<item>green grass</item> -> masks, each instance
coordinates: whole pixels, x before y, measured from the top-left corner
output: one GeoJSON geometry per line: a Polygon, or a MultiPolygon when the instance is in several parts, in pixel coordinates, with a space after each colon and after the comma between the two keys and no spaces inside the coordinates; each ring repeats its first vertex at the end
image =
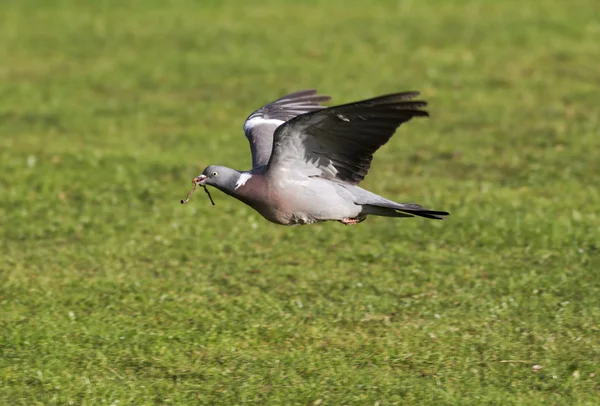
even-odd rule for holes
{"type": "Polygon", "coordinates": [[[11,0],[0,2],[0,403],[7,405],[148,405],[155,404],[408,405],[598,405],[600,397],[600,114],[599,104],[600,10],[596,0],[400,1],[224,1],[146,0],[142,1],[11,0]],[[222,164],[245,170],[251,165],[242,120],[255,108],[287,92],[314,86],[341,103],[395,91],[418,89],[430,103],[431,119],[411,121],[378,153],[364,187],[394,200],[415,202],[453,214],[448,221],[372,218],[353,228],[334,223],[288,228],[270,224],[249,208],[215,190],[216,208],[199,192],[186,207],[178,203],[206,164],[222,164]]]}

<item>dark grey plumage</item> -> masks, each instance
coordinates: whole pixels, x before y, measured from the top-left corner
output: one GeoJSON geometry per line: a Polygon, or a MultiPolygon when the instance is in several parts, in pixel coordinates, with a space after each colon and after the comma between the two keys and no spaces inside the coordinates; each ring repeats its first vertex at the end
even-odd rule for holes
{"type": "Polygon", "coordinates": [[[403,92],[333,107],[295,117],[277,129],[275,133],[273,158],[270,165],[276,164],[278,159],[284,159],[291,143],[295,143],[299,133],[303,137],[305,160],[316,160],[319,166],[333,166],[336,171],[335,178],[345,182],[357,184],[363,180],[369,169],[374,153],[390,139],[400,125],[417,116],[429,116],[428,112],[421,109],[426,106],[427,102],[407,100],[418,95],[418,92],[403,92]]]}
{"type": "Polygon", "coordinates": [[[326,108],[320,104],[329,101],[332,97],[325,95],[318,95],[316,89],[309,89],[292,93],[282,97],[260,108],[247,117],[246,121],[259,117],[265,119],[275,119],[284,121],[288,121],[297,116],[305,113],[326,108]]]}
{"type": "Polygon", "coordinates": [[[270,103],[260,108],[251,114],[246,120],[244,125],[244,129],[246,136],[249,141],[253,159],[252,168],[267,164],[271,155],[273,143],[273,134],[276,128],[285,122],[299,115],[325,108],[319,104],[331,100],[330,96],[322,95],[318,95],[316,90],[310,89],[296,92],[289,94],[270,103]]]}

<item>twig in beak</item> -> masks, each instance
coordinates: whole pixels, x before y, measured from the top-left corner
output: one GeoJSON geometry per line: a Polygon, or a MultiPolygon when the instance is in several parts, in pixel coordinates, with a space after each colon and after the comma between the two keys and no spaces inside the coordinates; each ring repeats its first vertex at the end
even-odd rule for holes
{"type": "Polygon", "coordinates": [[[181,204],[185,204],[188,203],[191,195],[196,189],[198,185],[197,183],[193,181],[194,187],[189,191],[185,200],[180,200],[181,204]]]}
{"type": "MultiPolygon", "coordinates": [[[[194,192],[199,185],[200,184],[196,182],[196,178],[194,178],[193,183],[193,187],[187,195],[186,199],[180,201],[181,204],[185,204],[189,202],[191,194],[194,192]]],[[[210,193],[208,189],[205,185],[200,185],[204,188],[205,192],[208,196],[213,206],[215,205],[215,204],[210,193]]]]}
{"type": "Polygon", "coordinates": [[[203,187],[211,202],[214,207],[215,205],[215,204],[209,191],[207,187],[205,186],[203,186],[203,187]]]}

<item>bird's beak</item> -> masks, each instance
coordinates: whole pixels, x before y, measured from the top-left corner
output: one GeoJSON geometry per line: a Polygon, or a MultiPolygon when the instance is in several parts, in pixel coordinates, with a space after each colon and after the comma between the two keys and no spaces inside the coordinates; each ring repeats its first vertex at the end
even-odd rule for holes
{"type": "Polygon", "coordinates": [[[208,177],[204,175],[199,175],[193,179],[193,184],[201,186],[204,186],[208,177]]]}

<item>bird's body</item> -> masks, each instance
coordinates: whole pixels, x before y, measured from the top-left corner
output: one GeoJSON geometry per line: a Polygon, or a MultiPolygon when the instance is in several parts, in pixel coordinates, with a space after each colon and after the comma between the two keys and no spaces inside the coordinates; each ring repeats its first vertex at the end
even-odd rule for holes
{"type": "Polygon", "coordinates": [[[264,193],[259,194],[254,203],[247,203],[267,219],[273,222],[286,225],[309,224],[327,220],[357,217],[360,213],[360,207],[352,202],[350,194],[341,184],[322,178],[312,178],[296,173],[291,173],[282,167],[270,173],[266,173],[263,178],[258,176],[252,178],[237,190],[242,196],[246,196],[245,189],[264,187],[264,193]]]}
{"type": "Polygon", "coordinates": [[[313,89],[290,94],[267,105],[251,114],[245,122],[244,129],[250,144],[253,160],[253,170],[243,172],[221,166],[209,166],[193,181],[200,186],[211,185],[250,206],[271,222],[284,225],[299,225],[334,220],[347,224],[357,224],[370,215],[393,217],[422,217],[440,219],[449,213],[429,210],[415,204],[394,202],[359,187],[359,183],[366,175],[374,152],[391,137],[399,125],[415,116],[427,116],[426,112],[420,109],[426,103],[418,101],[406,101],[417,93],[401,93],[330,108],[321,107],[320,102],[329,100],[328,96],[317,95],[313,89]]]}

